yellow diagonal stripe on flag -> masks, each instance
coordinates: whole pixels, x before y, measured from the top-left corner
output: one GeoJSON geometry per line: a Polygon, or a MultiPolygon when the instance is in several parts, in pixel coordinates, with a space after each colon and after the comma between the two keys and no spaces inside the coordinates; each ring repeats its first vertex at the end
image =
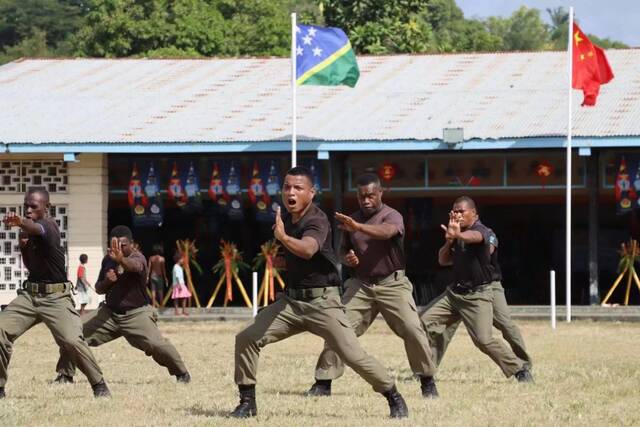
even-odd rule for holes
{"type": "Polygon", "coordinates": [[[326,59],[307,71],[301,76],[297,79],[296,84],[299,85],[303,83],[313,75],[321,71],[325,68],[330,65],[334,62],[341,56],[342,56],[350,50],[351,50],[351,45],[349,41],[348,43],[326,59]]]}

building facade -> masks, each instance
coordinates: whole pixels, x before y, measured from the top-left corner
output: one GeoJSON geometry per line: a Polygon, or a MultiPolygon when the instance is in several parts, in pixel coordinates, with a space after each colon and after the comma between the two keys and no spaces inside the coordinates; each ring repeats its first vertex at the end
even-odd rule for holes
{"type": "MultiPolygon", "coordinates": [[[[129,194],[134,166],[143,178],[153,163],[162,201],[162,225],[133,227],[145,255],[159,242],[170,259],[177,238],[196,238],[204,274],[195,278],[201,299],[207,299],[215,283],[210,267],[217,262],[220,238],[237,243],[249,262],[271,234],[269,222],[260,219],[257,205],[249,196],[256,163],[264,175],[272,164],[280,176],[290,164],[290,98],[287,60],[251,58],[198,60],[22,60],[0,67],[0,97],[5,100],[7,113],[0,117],[1,167],[0,214],[8,209],[20,210],[25,188],[43,184],[52,190],[53,213],[65,234],[70,278],[74,278],[80,253],[89,254],[89,279],[94,281],[105,249],[107,230],[117,224],[133,225],[129,194]],[[233,164],[239,179],[241,219],[223,215],[207,193],[215,165],[233,164]],[[175,164],[183,175],[192,165],[201,194],[196,209],[186,209],[168,196],[175,164]]],[[[500,256],[509,300],[519,304],[545,304],[548,300],[548,270],[556,269],[559,289],[563,285],[566,104],[565,55],[561,52],[528,52],[511,54],[409,55],[359,58],[362,78],[355,89],[336,87],[300,87],[298,109],[299,163],[317,166],[321,207],[328,212],[356,210],[354,178],[362,172],[376,172],[382,177],[386,190],[385,201],[405,215],[408,270],[421,304],[429,300],[447,283],[448,272],[436,266],[436,253],[443,239],[439,228],[455,198],[466,193],[477,200],[483,222],[495,229],[500,240],[500,256]]],[[[640,106],[640,53],[632,49],[607,52],[617,79],[602,88],[596,108],[576,108],[574,113],[573,192],[573,301],[577,304],[596,303],[615,277],[618,244],[639,235],[635,213],[617,217],[614,187],[620,154],[640,152],[640,126],[635,118],[640,106]]],[[[1,230],[0,305],[7,302],[24,276],[16,240],[10,230],[1,230]]],[[[574,105],[579,105],[581,93],[575,93],[574,105]]]]}

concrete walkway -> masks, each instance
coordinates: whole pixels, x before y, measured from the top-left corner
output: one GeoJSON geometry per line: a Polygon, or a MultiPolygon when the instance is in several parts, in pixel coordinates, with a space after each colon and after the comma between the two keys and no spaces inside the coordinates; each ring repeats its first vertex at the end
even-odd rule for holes
{"type": "MultiPolygon", "coordinates": [[[[239,307],[214,307],[208,309],[204,308],[200,309],[194,308],[189,310],[189,316],[175,316],[172,308],[163,309],[158,317],[162,321],[175,322],[194,321],[247,321],[251,319],[252,313],[251,309],[239,307]]],[[[640,306],[621,306],[613,307],[591,306],[572,306],[572,320],[615,321],[636,322],[640,321],[640,306]]],[[[543,320],[550,321],[550,306],[511,306],[512,318],[520,320],[543,320]]],[[[557,322],[563,322],[566,318],[565,306],[557,307],[557,322]]]]}

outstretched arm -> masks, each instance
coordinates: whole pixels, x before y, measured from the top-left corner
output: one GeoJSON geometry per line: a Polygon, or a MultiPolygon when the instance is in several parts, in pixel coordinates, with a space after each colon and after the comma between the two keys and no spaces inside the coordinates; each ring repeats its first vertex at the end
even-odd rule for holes
{"type": "Polygon", "coordinates": [[[339,222],[338,227],[341,229],[351,233],[356,232],[361,232],[377,240],[388,240],[400,233],[396,225],[388,223],[376,224],[371,224],[361,223],[348,216],[336,211],[335,216],[336,220],[339,222]]]}

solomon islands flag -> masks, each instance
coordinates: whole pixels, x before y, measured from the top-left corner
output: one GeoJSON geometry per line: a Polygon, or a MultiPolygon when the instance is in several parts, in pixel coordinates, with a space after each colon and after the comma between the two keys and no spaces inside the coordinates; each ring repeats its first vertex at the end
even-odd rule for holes
{"type": "Polygon", "coordinates": [[[349,40],[344,31],[338,28],[327,28],[309,25],[297,25],[296,32],[296,80],[298,85],[308,84],[313,85],[338,85],[343,84],[354,88],[360,74],[355,55],[349,40]]]}

